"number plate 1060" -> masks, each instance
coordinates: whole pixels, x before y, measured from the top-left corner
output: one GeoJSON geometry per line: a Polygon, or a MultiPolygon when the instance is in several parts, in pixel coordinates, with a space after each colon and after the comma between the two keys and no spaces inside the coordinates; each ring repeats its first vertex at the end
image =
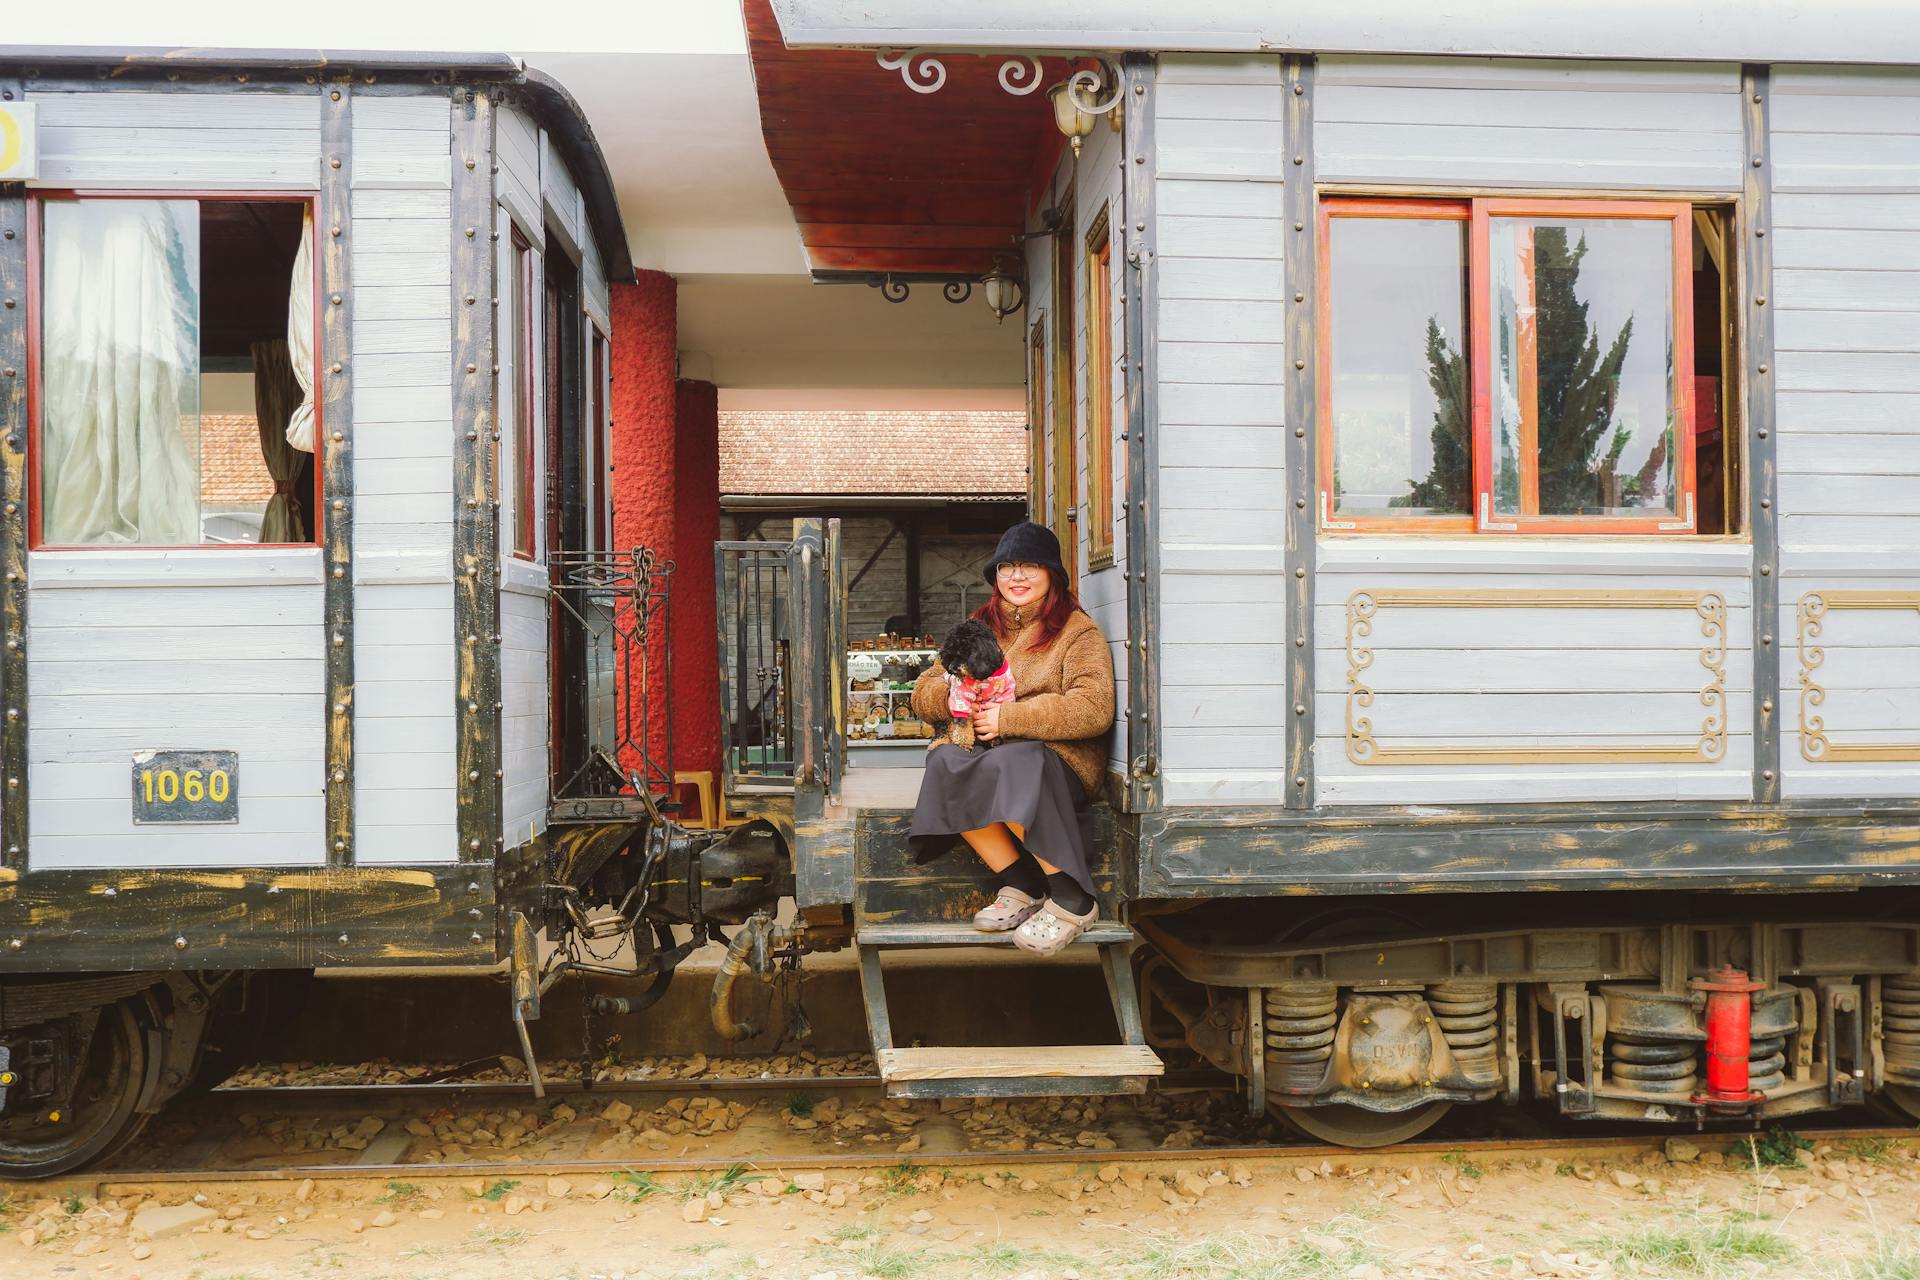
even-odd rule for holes
{"type": "Polygon", "coordinates": [[[132,821],[137,824],[168,823],[237,823],[239,784],[237,753],[230,751],[145,751],[134,754],[132,770],[132,821]]]}

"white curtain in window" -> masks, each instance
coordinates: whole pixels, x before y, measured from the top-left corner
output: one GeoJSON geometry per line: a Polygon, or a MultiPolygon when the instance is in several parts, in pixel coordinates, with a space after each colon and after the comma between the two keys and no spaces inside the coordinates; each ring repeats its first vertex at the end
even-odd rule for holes
{"type": "Polygon", "coordinates": [[[293,373],[300,386],[301,398],[294,410],[285,431],[286,441],[298,450],[312,454],[315,447],[315,409],[312,399],[314,368],[313,245],[312,211],[309,206],[303,217],[302,235],[292,272],[288,315],[287,346],[293,373]]]}
{"type": "Polygon", "coordinates": [[[53,544],[131,543],[185,546],[199,543],[199,207],[194,202],[104,199],[49,202],[45,207],[42,457],[42,534],[53,544]]]}

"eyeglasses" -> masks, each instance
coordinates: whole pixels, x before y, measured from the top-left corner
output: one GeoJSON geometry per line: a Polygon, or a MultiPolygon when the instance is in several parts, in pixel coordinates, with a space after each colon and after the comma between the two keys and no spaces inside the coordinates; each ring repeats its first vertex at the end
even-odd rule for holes
{"type": "Polygon", "coordinates": [[[1015,578],[1034,579],[1044,570],[1044,566],[1029,563],[1007,562],[996,566],[996,576],[1005,579],[1015,578]]]}

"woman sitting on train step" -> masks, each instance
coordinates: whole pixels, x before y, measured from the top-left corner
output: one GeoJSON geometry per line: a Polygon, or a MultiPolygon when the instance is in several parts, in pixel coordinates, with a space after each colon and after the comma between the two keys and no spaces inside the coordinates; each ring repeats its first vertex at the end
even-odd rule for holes
{"type": "MultiPolygon", "coordinates": [[[[1098,625],[1081,609],[1066,577],[1056,534],[1033,522],[1023,522],[1005,532],[984,574],[994,593],[974,615],[998,637],[1014,680],[1014,701],[971,708],[974,744],[970,749],[938,737],[931,747],[911,829],[915,861],[926,862],[950,848],[957,833],[996,875],[997,897],[974,917],[975,928],[991,932],[1014,931],[1015,944],[1034,954],[1051,955],[1068,945],[1094,920],[1097,910],[1089,864],[1089,799],[1102,784],[1115,701],[1111,653],[1098,625]]],[[[937,726],[952,719],[953,683],[938,661],[917,680],[911,706],[922,719],[937,726]]]]}

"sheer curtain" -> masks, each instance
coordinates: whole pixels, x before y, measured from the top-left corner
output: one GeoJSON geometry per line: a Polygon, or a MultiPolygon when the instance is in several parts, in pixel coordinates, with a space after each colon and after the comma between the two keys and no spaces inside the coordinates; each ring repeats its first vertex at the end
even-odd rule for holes
{"type": "Polygon", "coordinates": [[[199,207],[191,201],[106,200],[48,201],[45,213],[43,402],[41,443],[42,537],[51,544],[189,545],[201,542],[199,523],[199,207]]]}
{"type": "MultiPolygon", "coordinates": [[[[314,370],[313,243],[312,209],[308,208],[303,216],[302,236],[292,272],[289,303],[286,347],[299,389],[299,398],[284,431],[286,442],[299,451],[313,453],[315,446],[315,410],[312,398],[314,370]]],[[[268,462],[272,466],[272,454],[268,452],[268,462]]]]}

